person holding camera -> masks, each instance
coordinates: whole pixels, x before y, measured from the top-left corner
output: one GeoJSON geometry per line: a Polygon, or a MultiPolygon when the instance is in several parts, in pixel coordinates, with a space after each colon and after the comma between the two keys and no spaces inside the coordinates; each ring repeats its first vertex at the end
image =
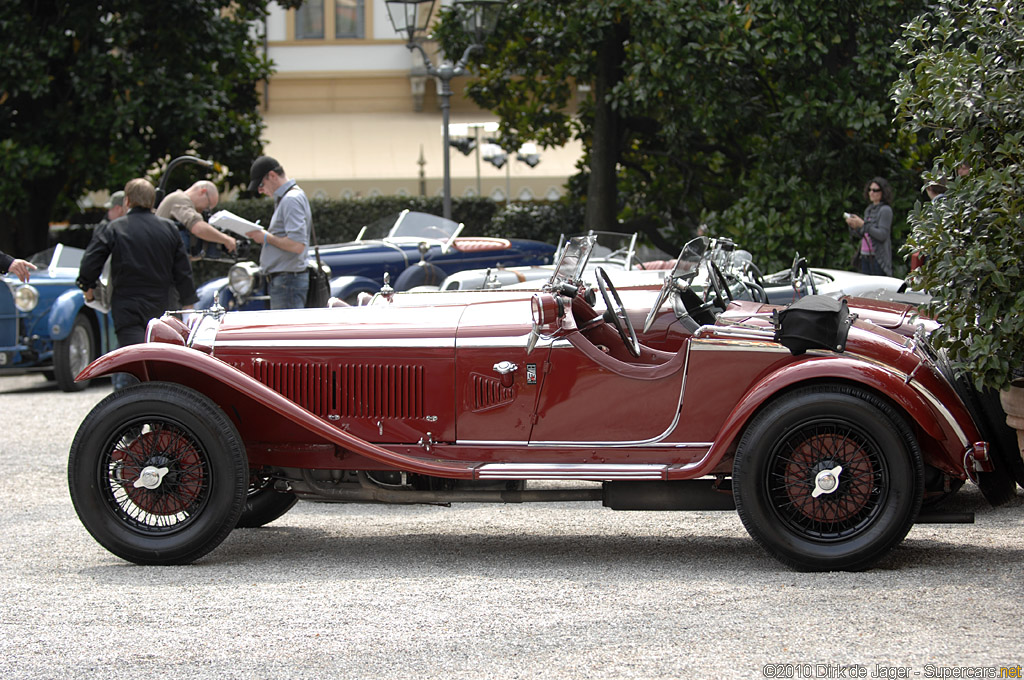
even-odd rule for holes
{"type": "Polygon", "coordinates": [[[890,184],[882,177],[875,177],[865,185],[865,197],[869,202],[863,217],[844,212],[844,216],[852,237],[859,240],[859,248],[854,260],[858,265],[860,272],[871,275],[882,275],[891,276],[893,271],[891,242],[893,215],[891,206],[893,194],[890,184]]]}

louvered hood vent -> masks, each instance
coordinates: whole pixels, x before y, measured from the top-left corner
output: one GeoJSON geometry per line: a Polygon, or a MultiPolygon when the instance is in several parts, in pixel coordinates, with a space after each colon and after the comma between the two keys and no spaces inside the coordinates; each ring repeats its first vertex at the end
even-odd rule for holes
{"type": "Polygon", "coordinates": [[[369,418],[418,419],[424,417],[424,370],[422,366],[395,364],[344,364],[332,366],[323,362],[279,362],[255,361],[252,367],[254,378],[320,417],[336,415],[346,418],[369,418]]]}
{"type": "Polygon", "coordinates": [[[515,393],[514,388],[506,388],[501,386],[499,380],[489,376],[472,373],[474,401],[474,411],[481,411],[508,403],[514,400],[515,393]]]}

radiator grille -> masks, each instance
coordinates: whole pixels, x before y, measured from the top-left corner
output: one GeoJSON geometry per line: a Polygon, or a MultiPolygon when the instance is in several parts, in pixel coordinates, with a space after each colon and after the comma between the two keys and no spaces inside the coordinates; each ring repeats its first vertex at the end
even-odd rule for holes
{"type": "Polygon", "coordinates": [[[424,417],[424,370],[422,366],[395,364],[352,364],[330,365],[325,362],[281,362],[255,361],[252,367],[252,374],[254,378],[315,414],[324,417],[331,415],[353,418],[369,418],[418,419],[424,417]]]}

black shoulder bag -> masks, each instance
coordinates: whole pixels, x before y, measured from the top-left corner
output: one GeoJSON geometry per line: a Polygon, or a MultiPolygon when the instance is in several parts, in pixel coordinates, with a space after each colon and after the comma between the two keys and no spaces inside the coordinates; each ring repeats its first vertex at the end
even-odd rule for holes
{"type": "Polygon", "coordinates": [[[309,286],[305,306],[309,308],[314,307],[327,307],[330,296],[330,283],[331,269],[325,265],[321,261],[313,224],[311,222],[310,231],[314,247],[315,263],[308,263],[307,268],[309,275],[309,286]]]}

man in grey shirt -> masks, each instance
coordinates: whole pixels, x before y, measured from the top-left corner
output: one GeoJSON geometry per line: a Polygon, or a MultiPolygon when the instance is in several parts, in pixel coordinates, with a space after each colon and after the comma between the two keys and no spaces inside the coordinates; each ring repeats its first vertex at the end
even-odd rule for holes
{"type": "Polygon", "coordinates": [[[311,207],[307,197],[294,180],[289,180],[279,162],[270,156],[260,156],[251,165],[249,191],[274,197],[276,207],[267,230],[254,230],[247,233],[248,237],[263,245],[260,258],[261,270],[268,279],[268,290],[272,309],[300,308],[305,306],[309,283],[306,261],[312,223],[311,207]]]}

